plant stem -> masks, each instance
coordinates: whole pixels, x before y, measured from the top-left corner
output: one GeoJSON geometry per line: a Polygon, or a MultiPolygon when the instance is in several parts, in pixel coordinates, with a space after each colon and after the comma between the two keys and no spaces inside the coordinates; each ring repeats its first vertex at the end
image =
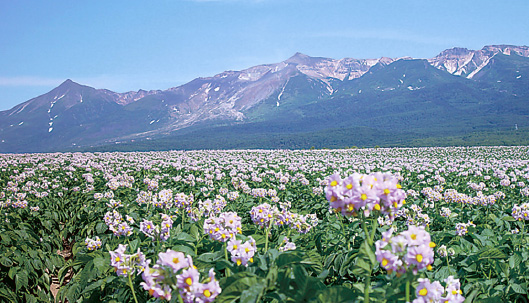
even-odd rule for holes
{"type": "Polygon", "coordinates": [[[376,231],[378,227],[378,220],[374,219],[373,222],[373,226],[371,232],[370,240],[371,246],[374,242],[374,238],[376,231]]]}
{"type": "Polygon", "coordinates": [[[343,222],[342,217],[339,217],[338,213],[336,216],[336,217],[339,222],[342,230],[342,234],[344,237],[344,242],[348,243],[347,244],[347,250],[349,251],[351,249],[351,245],[347,236],[347,235],[343,222]]]}
{"type": "Polygon", "coordinates": [[[135,292],[134,288],[132,284],[131,275],[128,275],[129,286],[130,286],[133,296],[135,303],[139,303],[138,302],[135,292]]]}
{"type": "Polygon", "coordinates": [[[264,250],[265,254],[268,250],[268,239],[269,233],[273,224],[273,218],[269,223],[267,228],[265,230],[265,252],[264,250]]]}
{"type": "Polygon", "coordinates": [[[365,220],[365,218],[362,218],[361,220],[361,224],[365,234],[365,238],[368,242],[368,243],[370,246],[373,245],[373,244],[370,238],[370,234],[369,234],[365,220]]]}
{"type": "Polygon", "coordinates": [[[522,240],[520,244],[520,251],[522,246],[523,248],[523,243],[525,239],[525,222],[522,222],[522,232],[521,237],[522,235],[522,240]]]}
{"type": "Polygon", "coordinates": [[[265,246],[264,253],[265,251],[265,254],[268,249],[268,239],[269,229],[268,226],[265,230],[265,246]]]}
{"type": "Polygon", "coordinates": [[[371,273],[369,273],[369,274],[366,278],[365,282],[364,295],[364,303],[369,303],[370,299],[370,291],[371,277],[371,273]]]}
{"type": "Polygon", "coordinates": [[[181,230],[182,232],[184,229],[185,212],[185,211],[183,208],[182,210],[181,230]]]}
{"type": "Polygon", "coordinates": [[[410,281],[409,278],[406,282],[406,291],[405,295],[406,297],[406,303],[411,302],[410,299],[410,281]]]}
{"type": "MultiPolygon", "coordinates": [[[[225,258],[227,262],[229,262],[228,255],[227,246],[227,242],[224,242],[224,246],[225,258]]],[[[231,276],[231,272],[229,268],[226,268],[226,277],[227,277],[231,276]]]]}

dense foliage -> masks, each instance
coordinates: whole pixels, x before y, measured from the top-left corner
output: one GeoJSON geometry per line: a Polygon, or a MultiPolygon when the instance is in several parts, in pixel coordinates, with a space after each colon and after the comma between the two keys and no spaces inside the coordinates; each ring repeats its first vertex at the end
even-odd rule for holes
{"type": "Polygon", "coordinates": [[[213,151],[129,153],[81,153],[2,155],[0,159],[0,300],[8,302],[48,302],[56,299],[71,302],[153,302],[165,298],[171,301],[222,302],[399,302],[446,298],[456,302],[527,302],[529,254],[526,222],[529,214],[529,147],[477,147],[473,148],[363,149],[295,151],[213,151]],[[366,192],[354,192],[360,186],[366,192]]]}

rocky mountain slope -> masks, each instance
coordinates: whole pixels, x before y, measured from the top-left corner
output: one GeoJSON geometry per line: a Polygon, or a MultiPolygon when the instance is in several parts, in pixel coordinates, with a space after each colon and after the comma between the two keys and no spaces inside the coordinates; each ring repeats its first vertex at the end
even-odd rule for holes
{"type": "Polygon", "coordinates": [[[333,59],[312,57],[299,53],[280,63],[255,66],[241,71],[227,71],[211,77],[199,78],[183,85],[165,90],[120,93],[84,86],[68,80],[48,93],[20,104],[9,110],[0,112],[0,152],[23,152],[52,151],[147,140],[158,140],[175,136],[194,135],[197,130],[213,132],[221,127],[226,134],[231,127],[235,133],[242,128],[253,129],[255,134],[264,135],[275,130],[282,133],[301,133],[309,131],[321,131],[332,128],[366,127],[381,130],[394,130],[406,125],[405,131],[422,136],[442,132],[461,132],[527,123],[529,90],[529,47],[500,45],[486,47],[476,51],[460,48],[445,50],[432,59],[393,58],[367,59],[333,59]]]}

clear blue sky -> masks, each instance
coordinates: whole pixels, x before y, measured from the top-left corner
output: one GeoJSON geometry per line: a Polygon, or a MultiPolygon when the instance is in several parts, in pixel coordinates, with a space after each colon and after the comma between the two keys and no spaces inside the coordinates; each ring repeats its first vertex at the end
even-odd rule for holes
{"type": "Polygon", "coordinates": [[[142,89],[165,89],[180,85],[200,76],[212,76],[225,70],[238,70],[259,64],[281,62],[297,52],[336,59],[347,57],[355,58],[400,57],[430,58],[445,49],[458,46],[476,50],[490,44],[529,45],[529,0],[523,0],[394,0],[390,1],[372,0],[189,0],[143,1],[127,0],[83,1],[61,0],[46,1],[0,0],[0,110],[5,110],[31,98],[47,92],[69,78],[79,83],[120,92],[142,89]]]}

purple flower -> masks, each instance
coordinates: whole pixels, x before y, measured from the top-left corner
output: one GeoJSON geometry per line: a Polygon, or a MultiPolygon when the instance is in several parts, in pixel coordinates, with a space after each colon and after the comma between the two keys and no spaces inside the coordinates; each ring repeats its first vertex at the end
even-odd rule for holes
{"type": "Polygon", "coordinates": [[[95,239],[86,238],[85,241],[86,246],[87,244],[87,249],[91,251],[94,250],[101,248],[102,243],[101,242],[100,238],[97,236],[96,235],[95,239]]]}
{"type": "Polygon", "coordinates": [[[153,239],[155,238],[155,234],[156,234],[159,228],[151,221],[147,220],[144,219],[140,224],[140,231],[141,231],[147,236],[153,239]]]}
{"type": "Polygon", "coordinates": [[[402,235],[406,238],[408,245],[412,246],[416,246],[425,244],[429,245],[431,241],[430,235],[429,233],[425,231],[424,227],[409,226],[408,230],[401,233],[401,235],[402,235]]]}
{"type": "Polygon", "coordinates": [[[116,274],[120,276],[126,276],[134,274],[136,271],[141,272],[149,266],[150,260],[146,260],[145,255],[138,249],[137,253],[132,255],[125,254],[126,249],[128,245],[119,244],[117,249],[114,251],[110,251],[111,261],[111,266],[115,267],[116,274]]]}
{"type": "Polygon", "coordinates": [[[228,245],[228,250],[231,254],[231,260],[238,265],[248,266],[248,263],[253,263],[253,256],[255,255],[256,247],[256,243],[254,239],[250,236],[248,240],[245,243],[241,244],[241,241],[235,240],[231,240],[228,245]]]}
{"type": "Polygon", "coordinates": [[[114,235],[119,236],[123,235],[126,236],[130,236],[132,233],[132,229],[128,224],[127,222],[122,222],[118,224],[113,231],[114,233],[114,235]]]}
{"type": "Polygon", "coordinates": [[[242,226],[241,219],[236,213],[232,212],[224,212],[219,215],[219,217],[210,217],[204,221],[204,229],[205,233],[209,235],[211,239],[223,242],[226,242],[231,239],[235,237],[235,235],[242,232],[242,226]]]}
{"type": "Polygon", "coordinates": [[[193,267],[189,267],[189,268],[183,270],[182,274],[178,275],[177,278],[177,286],[181,291],[187,292],[194,289],[197,285],[199,282],[200,277],[199,273],[197,269],[193,267]]]}
{"type": "Polygon", "coordinates": [[[425,268],[433,263],[433,256],[434,258],[433,250],[429,246],[422,244],[424,245],[409,247],[407,253],[406,257],[406,261],[408,264],[412,264],[416,265],[419,270],[425,268]]]}
{"type": "Polygon", "coordinates": [[[167,249],[168,250],[164,253],[162,252],[158,254],[159,258],[157,262],[158,265],[170,267],[173,271],[175,273],[182,269],[190,266],[189,260],[188,260],[182,252],[178,252],[173,250],[167,249]]]}
{"type": "Polygon", "coordinates": [[[254,223],[262,227],[268,227],[269,223],[269,222],[273,220],[276,214],[279,214],[279,210],[275,206],[271,206],[271,205],[267,203],[264,203],[257,206],[253,207],[251,211],[250,212],[251,218],[254,223]]]}
{"type": "Polygon", "coordinates": [[[114,251],[110,251],[111,259],[111,264],[109,265],[116,267],[120,266],[125,260],[124,253],[127,247],[127,245],[119,244],[117,249],[114,251]]]}
{"type": "Polygon", "coordinates": [[[417,298],[412,302],[441,302],[442,296],[444,292],[443,286],[437,281],[432,283],[427,279],[418,279],[419,284],[416,288],[416,292],[417,298]]]}
{"type": "Polygon", "coordinates": [[[195,302],[200,303],[213,302],[217,295],[221,293],[222,289],[220,287],[219,282],[215,280],[215,274],[213,269],[210,269],[209,274],[208,282],[204,284],[199,284],[196,290],[195,295],[195,302]]]}

